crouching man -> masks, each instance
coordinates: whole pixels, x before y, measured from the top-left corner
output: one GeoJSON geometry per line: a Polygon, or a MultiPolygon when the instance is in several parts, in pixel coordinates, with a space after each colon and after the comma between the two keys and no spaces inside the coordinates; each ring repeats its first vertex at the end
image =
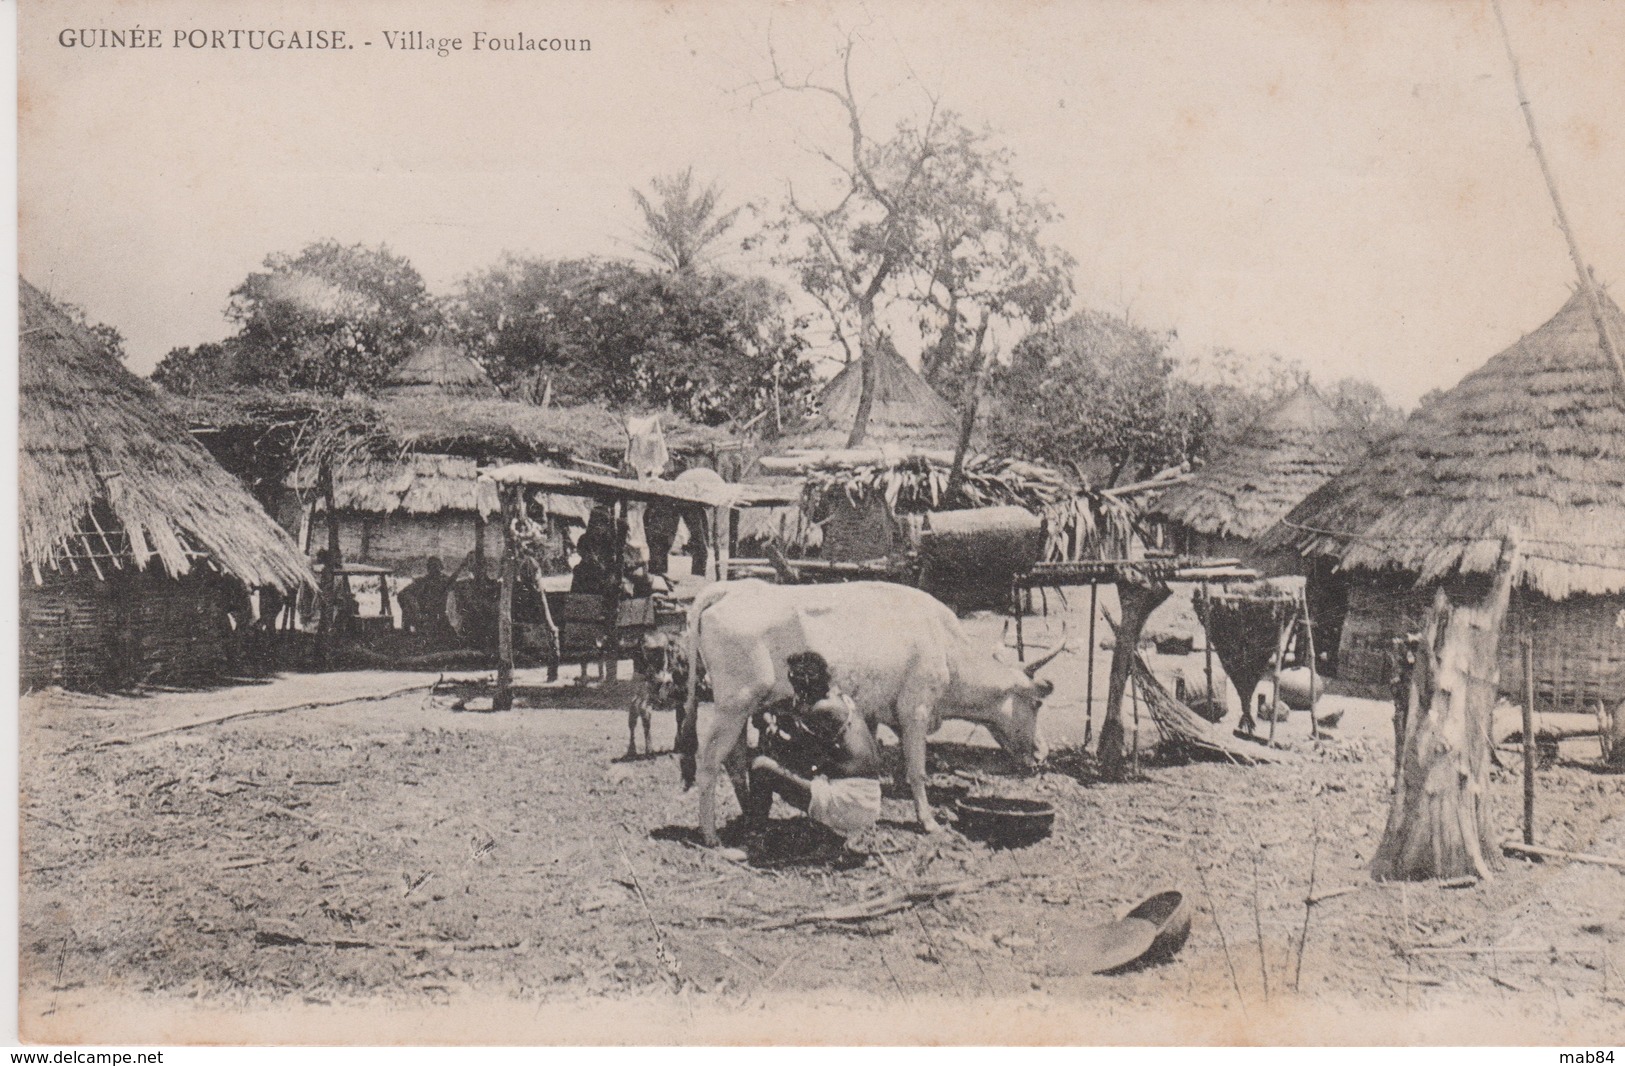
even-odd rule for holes
{"type": "Polygon", "coordinates": [[[749,820],[765,822],[775,794],[844,838],[871,828],[881,813],[880,753],[874,737],[850,698],[832,687],[827,661],[816,652],[801,652],[788,658],[788,675],[795,697],[764,707],[756,716],[760,748],[749,769],[749,820]]]}

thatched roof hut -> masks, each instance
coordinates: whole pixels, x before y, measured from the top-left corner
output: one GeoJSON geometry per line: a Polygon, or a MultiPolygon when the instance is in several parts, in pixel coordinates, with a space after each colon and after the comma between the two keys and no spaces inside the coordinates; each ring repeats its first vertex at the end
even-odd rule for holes
{"type": "MultiPolygon", "coordinates": [[[[1625,630],[1613,624],[1621,615],[1587,600],[1625,594],[1625,406],[1584,295],[1576,294],[1551,320],[1487,362],[1448,393],[1415,412],[1400,430],[1308,497],[1260,540],[1262,545],[1335,560],[1343,571],[1374,573],[1377,580],[1420,588],[1455,574],[1487,574],[1496,567],[1507,538],[1519,547],[1518,588],[1507,626],[1509,636],[1537,624],[1537,680],[1563,698],[1565,679],[1541,663],[1541,647],[1585,647],[1583,667],[1572,663],[1565,682],[1577,692],[1625,697],[1625,630]],[[1575,619],[1607,619],[1607,627],[1590,624],[1558,632],[1575,619]]],[[[1407,599],[1387,589],[1368,598],[1384,618],[1368,619],[1354,589],[1345,636],[1359,632],[1376,653],[1410,621],[1392,608],[1407,599]]],[[[1625,313],[1600,294],[1605,321],[1616,337],[1625,337],[1625,313]]],[[[1521,678],[1514,651],[1503,643],[1503,685],[1521,678]]]]}
{"type": "MultiPolygon", "coordinates": [[[[874,389],[865,446],[952,451],[957,443],[961,418],[899,354],[888,340],[883,340],[876,355],[874,389]]],[[[775,453],[797,450],[846,448],[861,398],[861,363],[855,361],[844,367],[824,388],[818,398],[816,411],[789,428],[772,446],[775,453]]]]}
{"type": "MultiPolygon", "coordinates": [[[[1400,430],[1299,504],[1264,539],[1265,544],[1336,558],[1344,568],[1401,569],[1428,583],[1454,573],[1488,573],[1495,568],[1505,537],[1516,540],[1523,558],[1519,583],[1556,601],[1577,594],[1613,594],[1625,591],[1625,407],[1583,295],[1576,295],[1548,322],[1487,362],[1446,394],[1414,413],[1400,430]]],[[[1625,317],[1611,300],[1599,294],[1610,329],[1625,337],[1625,317]]]]}
{"type": "Polygon", "coordinates": [[[310,580],[309,570],[290,542],[239,484],[195,441],[158,392],[124,368],[36,288],[20,278],[19,440],[19,517],[22,565],[38,585],[54,574],[156,569],[170,577],[182,577],[202,564],[251,586],[270,585],[290,589],[310,580]]]}
{"type": "Polygon", "coordinates": [[[1267,411],[1233,443],[1204,468],[1162,494],[1147,513],[1187,539],[1218,545],[1250,541],[1267,531],[1299,503],[1361,455],[1369,443],[1361,432],[1329,405],[1308,382],[1267,411]]]}
{"type": "Polygon", "coordinates": [[[444,341],[437,340],[426,343],[392,371],[381,390],[385,396],[400,397],[421,395],[493,398],[498,397],[498,391],[484,370],[466,355],[444,341]]]}
{"type": "Polygon", "coordinates": [[[247,588],[270,585],[286,590],[314,583],[305,560],[257,502],[189,435],[183,422],[152,387],[127,371],[86,332],[26,280],[19,280],[19,511],[23,682],[30,684],[106,685],[157,678],[178,679],[214,672],[224,665],[230,612],[247,604],[247,588]]]}

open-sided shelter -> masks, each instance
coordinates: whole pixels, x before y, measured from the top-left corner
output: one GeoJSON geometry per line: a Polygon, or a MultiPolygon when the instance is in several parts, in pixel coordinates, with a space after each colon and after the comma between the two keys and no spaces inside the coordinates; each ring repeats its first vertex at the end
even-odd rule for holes
{"type": "MultiPolygon", "coordinates": [[[[1502,690],[1522,693],[1521,643],[1526,633],[1534,636],[1536,702],[1578,709],[1625,699],[1625,391],[1608,362],[1584,294],[1576,294],[1552,319],[1496,356],[1447,393],[1415,412],[1401,430],[1307,498],[1261,540],[1263,545],[1334,560],[1350,577],[1349,613],[1342,637],[1341,678],[1376,685],[1386,684],[1392,639],[1414,629],[1430,598],[1428,587],[1445,577],[1493,572],[1508,539],[1517,549],[1518,570],[1500,652],[1502,690]]],[[[1604,320],[1615,338],[1625,338],[1625,316],[1607,296],[1599,294],[1604,320]]]]}
{"type": "Polygon", "coordinates": [[[290,591],[313,580],[303,557],[252,496],[188,434],[185,424],[150,385],[134,376],[38,289],[20,279],[19,406],[19,516],[22,583],[20,599],[23,684],[93,687],[204,676],[224,666],[232,628],[227,612],[246,625],[247,591],[268,586],[290,591]]]}

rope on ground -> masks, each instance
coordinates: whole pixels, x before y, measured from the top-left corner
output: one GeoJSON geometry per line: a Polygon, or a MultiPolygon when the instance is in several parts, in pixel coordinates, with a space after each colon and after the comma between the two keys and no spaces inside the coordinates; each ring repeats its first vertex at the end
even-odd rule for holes
{"type": "Polygon", "coordinates": [[[433,690],[440,682],[416,685],[380,694],[356,696],[333,700],[310,702],[288,706],[241,711],[147,732],[130,737],[112,738],[67,748],[62,755],[86,749],[129,745],[157,737],[191,730],[230,721],[286,713],[294,711],[336,707],[354,703],[376,702],[388,700],[419,691],[433,690]]]}

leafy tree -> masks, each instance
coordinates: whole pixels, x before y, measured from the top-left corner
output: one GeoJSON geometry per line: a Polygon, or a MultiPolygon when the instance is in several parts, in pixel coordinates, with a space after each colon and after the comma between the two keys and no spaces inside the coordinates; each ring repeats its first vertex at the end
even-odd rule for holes
{"type": "Polygon", "coordinates": [[[1187,403],[1205,409],[1209,430],[1198,455],[1202,455],[1216,446],[1234,440],[1247,430],[1272,405],[1298,388],[1309,376],[1307,370],[1297,361],[1272,352],[1261,355],[1246,355],[1232,348],[1216,348],[1179,366],[1174,374],[1187,403]]]}
{"type": "Polygon", "coordinates": [[[677,174],[652,179],[652,196],[633,188],[632,195],[642,217],[641,251],[660,264],[675,272],[692,271],[706,258],[709,249],[733,227],[742,209],[720,211],[721,192],[715,183],[696,188],[692,166],[677,174]]]}
{"type": "Polygon", "coordinates": [[[440,311],[413,265],[382,246],[375,249],[328,240],[311,244],[294,256],[276,252],[265,259],[265,271],[251,273],[231,294],[225,316],[240,328],[226,343],[171,351],[154,375],[172,388],[246,386],[313,389],[337,394],[373,388],[441,323],[440,311]]]}
{"type": "Polygon", "coordinates": [[[1168,338],[1112,314],[1083,310],[1050,327],[1031,333],[1013,348],[1011,365],[997,369],[992,382],[997,411],[992,422],[996,446],[1011,453],[1073,469],[1097,484],[1118,484],[1186,460],[1199,450],[1210,428],[1210,415],[1172,377],[1173,363],[1166,351],[1168,338]]]}
{"type": "Polygon", "coordinates": [[[1334,384],[1323,393],[1329,404],[1353,424],[1365,428],[1371,435],[1378,436],[1398,428],[1404,421],[1406,416],[1403,410],[1389,403],[1379,387],[1363,378],[1345,377],[1334,384]]]}
{"type": "Polygon", "coordinates": [[[172,393],[190,395],[219,391],[250,383],[255,376],[254,368],[245,364],[241,347],[233,338],[220,343],[205,343],[192,347],[179,347],[171,349],[158,364],[151,375],[154,381],[172,393]]]}
{"type": "Polygon", "coordinates": [[[883,138],[869,130],[853,80],[854,37],[840,48],[841,75],[835,84],[789,79],[774,57],[771,91],[815,95],[835,102],[849,136],[838,149],[817,152],[833,169],[833,181],[819,203],[790,187],[782,216],[770,228],[778,237],[777,261],[795,272],[803,289],[823,307],[849,357],[860,358],[862,391],[848,446],[861,446],[867,434],[884,311],[893,306],[911,309],[932,341],[923,363],[927,378],[955,393],[987,362],[986,341],[990,327],[1001,320],[1038,324],[1062,307],[1071,293],[1071,257],[1041,241],[1041,231],[1055,216],[1049,203],[1028,193],[1013,174],[1011,153],[995,144],[988,130],[975,130],[933,100],[924,119],[905,119],[883,138]]]}
{"type": "Polygon", "coordinates": [[[743,422],[782,409],[811,381],[799,324],[786,321],[786,296],[767,281],[716,272],[655,272],[624,262],[593,259],[559,261],[508,257],[495,267],[465,279],[451,312],[452,332],[500,385],[538,401],[546,394],[562,402],[585,401],[669,407],[705,423],[743,422]]]}

